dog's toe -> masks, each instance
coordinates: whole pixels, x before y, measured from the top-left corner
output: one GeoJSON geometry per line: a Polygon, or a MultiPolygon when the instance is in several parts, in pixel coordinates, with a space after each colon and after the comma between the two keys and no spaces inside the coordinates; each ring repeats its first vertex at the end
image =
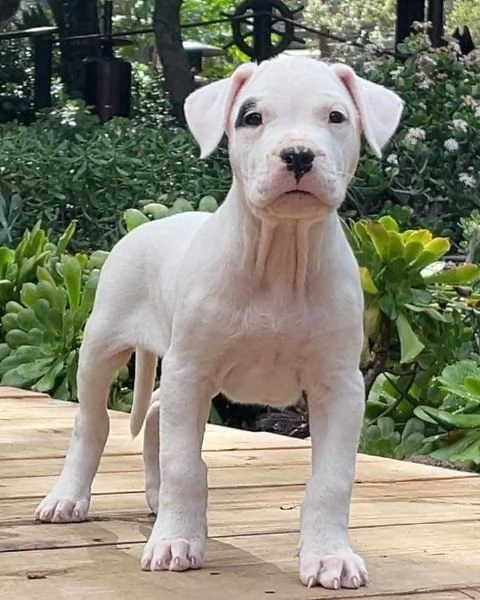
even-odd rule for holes
{"type": "Polygon", "coordinates": [[[141,561],[141,566],[143,570],[158,571],[170,570],[171,571],[183,571],[201,568],[204,557],[204,544],[201,540],[197,539],[188,540],[184,539],[166,540],[150,539],[147,543],[144,550],[141,561]]]}
{"type": "Polygon", "coordinates": [[[89,498],[82,498],[78,499],[50,494],[39,504],[35,512],[35,518],[40,521],[45,522],[56,523],[79,522],[84,521],[87,517],[90,500],[89,498]]]}
{"type": "Polygon", "coordinates": [[[303,584],[309,587],[316,585],[320,585],[325,588],[332,589],[346,588],[355,589],[368,584],[368,576],[363,559],[352,552],[340,554],[324,554],[317,552],[302,552],[300,556],[300,578],[303,584]]]}

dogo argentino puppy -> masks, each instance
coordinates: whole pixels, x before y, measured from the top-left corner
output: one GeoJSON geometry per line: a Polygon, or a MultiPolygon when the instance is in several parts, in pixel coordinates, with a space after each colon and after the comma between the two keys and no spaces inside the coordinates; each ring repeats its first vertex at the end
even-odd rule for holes
{"type": "MultiPolygon", "coordinates": [[[[130,429],[135,436],[141,428],[150,403],[158,355],[163,358],[161,384],[158,392],[161,485],[154,472],[158,464],[146,437],[147,491],[149,502],[157,517],[141,561],[143,569],[180,571],[202,567],[206,539],[207,471],[200,452],[212,397],[220,391],[235,402],[284,406],[296,402],[303,390],[307,391],[312,445],[312,470],[301,512],[301,531],[298,551],[300,578],[305,585],[356,588],[367,583],[365,563],[350,547],[347,531],[356,452],[364,409],[364,386],[359,366],[363,334],[363,300],[357,263],[342,230],[337,212],[359,160],[361,131],[377,156],[396,130],[404,104],[395,93],[360,78],[347,65],[329,65],[308,58],[276,58],[260,65],[242,64],[231,77],[200,88],[188,97],[185,108],[188,124],[205,158],[215,149],[226,132],[234,181],[223,205],[213,214],[185,213],[137,227],[114,247],[102,270],[93,311],[86,326],[78,368],[79,409],[62,474],[50,494],[38,505],[36,518],[52,522],[82,521],[87,518],[92,484],[109,431],[106,398],[113,375],[136,350],[136,380],[130,429]]],[[[150,423],[158,422],[154,405],[150,423]]]]}

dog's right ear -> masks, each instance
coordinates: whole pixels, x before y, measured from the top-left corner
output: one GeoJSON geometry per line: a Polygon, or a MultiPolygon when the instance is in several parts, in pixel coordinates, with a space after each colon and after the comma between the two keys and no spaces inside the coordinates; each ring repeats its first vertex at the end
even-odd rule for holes
{"type": "Polygon", "coordinates": [[[196,90],[188,96],[185,102],[185,116],[190,130],[200,146],[201,153],[200,157],[205,158],[216,149],[225,131],[234,101],[240,89],[253,73],[258,66],[253,63],[246,63],[238,66],[231,77],[214,82],[196,90]]]}

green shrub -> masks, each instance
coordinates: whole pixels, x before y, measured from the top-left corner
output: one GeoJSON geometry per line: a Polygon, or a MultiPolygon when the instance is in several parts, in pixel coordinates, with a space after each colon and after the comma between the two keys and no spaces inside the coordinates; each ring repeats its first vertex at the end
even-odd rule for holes
{"type": "Polygon", "coordinates": [[[144,125],[155,127],[173,126],[174,120],[171,114],[171,107],[166,93],[164,87],[164,78],[161,70],[150,65],[137,62],[132,62],[132,117],[136,123],[140,123],[144,125]]]}
{"type": "MultiPolygon", "coordinates": [[[[57,244],[50,242],[47,236],[38,223],[30,230],[26,230],[15,249],[7,246],[0,247],[0,318],[4,313],[7,302],[18,302],[20,298],[20,293],[24,284],[29,282],[36,281],[38,267],[51,269],[53,264],[60,259],[70,241],[75,229],[75,223],[71,224],[59,238],[57,244]]],[[[4,333],[0,324],[0,334],[4,333]]]]}
{"type": "Polygon", "coordinates": [[[32,119],[33,113],[33,59],[30,42],[23,40],[0,40],[0,122],[7,122],[14,118],[28,120],[32,119]]]}
{"type": "Polygon", "coordinates": [[[445,460],[469,466],[474,465],[478,468],[480,464],[480,365],[478,361],[463,360],[444,369],[436,381],[442,393],[440,407],[420,406],[415,409],[416,416],[424,421],[433,433],[430,439],[435,448],[431,454],[435,459],[445,460]]]}
{"type": "MultiPolygon", "coordinates": [[[[345,229],[360,266],[362,286],[365,294],[365,326],[366,342],[362,362],[367,392],[366,420],[361,442],[362,451],[398,458],[434,452],[437,457],[449,440],[443,434],[446,417],[451,418],[451,428],[466,428],[472,406],[465,404],[461,424],[457,417],[458,408],[445,402],[445,395],[440,384],[442,371],[458,361],[480,359],[477,339],[480,328],[480,296],[475,290],[480,272],[476,264],[455,265],[441,260],[450,248],[446,238],[434,238],[429,230],[409,230],[401,232],[393,217],[385,216],[376,221],[349,223],[345,229]]],[[[451,452],[451,460],[466,460],[451,452]]]]}
{"type": "Polygon", "coordinates": [[[199,162],[197,146],[188,132],[155,127],[126,119],[115,119],[102,126],[79,103],[69,102],[65,106],[40,117],[28,127],[11,123],[0,126],[2,149],[0,156],[1,189],[6,198],[17,194],[24,203],[23,210],[13,229],[15,240],[25,228],[40,219],[48,234],[58,234],[73,220],[77,220],[77,235],[71,246],[76,250],[110,249],[125,231],[120,221],[123,210],[141,203],[146,204],[157,201],[160,196],[164,204],[171,205],[179,197],[185,197],[196,205],[203,195],[211,194],[221,201],[229,185],[230,175],[224,152],[219,151],[215,158],[199,162]]]}
{"type": "MultiPolygon", "coordinates": [[[[72,223],[56,245],[49,242],[46,233],[37,226],[31,232],[27,231],[16,248],[0,247],[0,257],[7,266],[6,274],[11,277],[0,281],[1,300],[0,311],[4,342],[0,344],[0,385],[34,389],[64,400],[75,400],[77,395],[76,378],[79,350],[86,321],[92,309],[100,270],[106,256],[105,252],[98,251],[88,256],[84,254],[68,255],[65,250],[76,228],[72,223]]],[[[128,369],[123,369],[115,381],[110,394],[110,406],[120,406],[130,394],[123,385],[128,376],[128,369]]]]}
{"type": "Polygon", "coordinates": [[[403,61],[375,54],[370,47],[364,52],[343,56],[360,75],[397,91],[407,104],[400,128],[384,154],[384,160],[380,162],[367,151],[363,153],[355,179],[351,187],[346,208],[353,215],[372,218],[384,214],[391,214],[405,225],[413,227],[426,227],[436,234],[449,236],[456,244],[460,239],[459,219],[480,206],[480,181],[478,177],[480,170],[480,54],[475,53],[459,59],[454,46],[437,49],[431,47],[426,36],[420,32],[399,48],[406,55],[403,61]]]}

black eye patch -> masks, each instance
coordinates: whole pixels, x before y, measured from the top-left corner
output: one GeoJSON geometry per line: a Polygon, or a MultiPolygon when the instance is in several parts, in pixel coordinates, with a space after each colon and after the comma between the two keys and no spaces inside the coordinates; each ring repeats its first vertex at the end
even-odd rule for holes
{"type": "Polygon", "coordinates": [[[245,100],[241,106],[237,115],[234,125],[235,128],[244,127],[248,125],[245,122],[245,117],[247,113],[254,111],[257,107],[257,102],[255,98],[250,98],[245,100]]]}

